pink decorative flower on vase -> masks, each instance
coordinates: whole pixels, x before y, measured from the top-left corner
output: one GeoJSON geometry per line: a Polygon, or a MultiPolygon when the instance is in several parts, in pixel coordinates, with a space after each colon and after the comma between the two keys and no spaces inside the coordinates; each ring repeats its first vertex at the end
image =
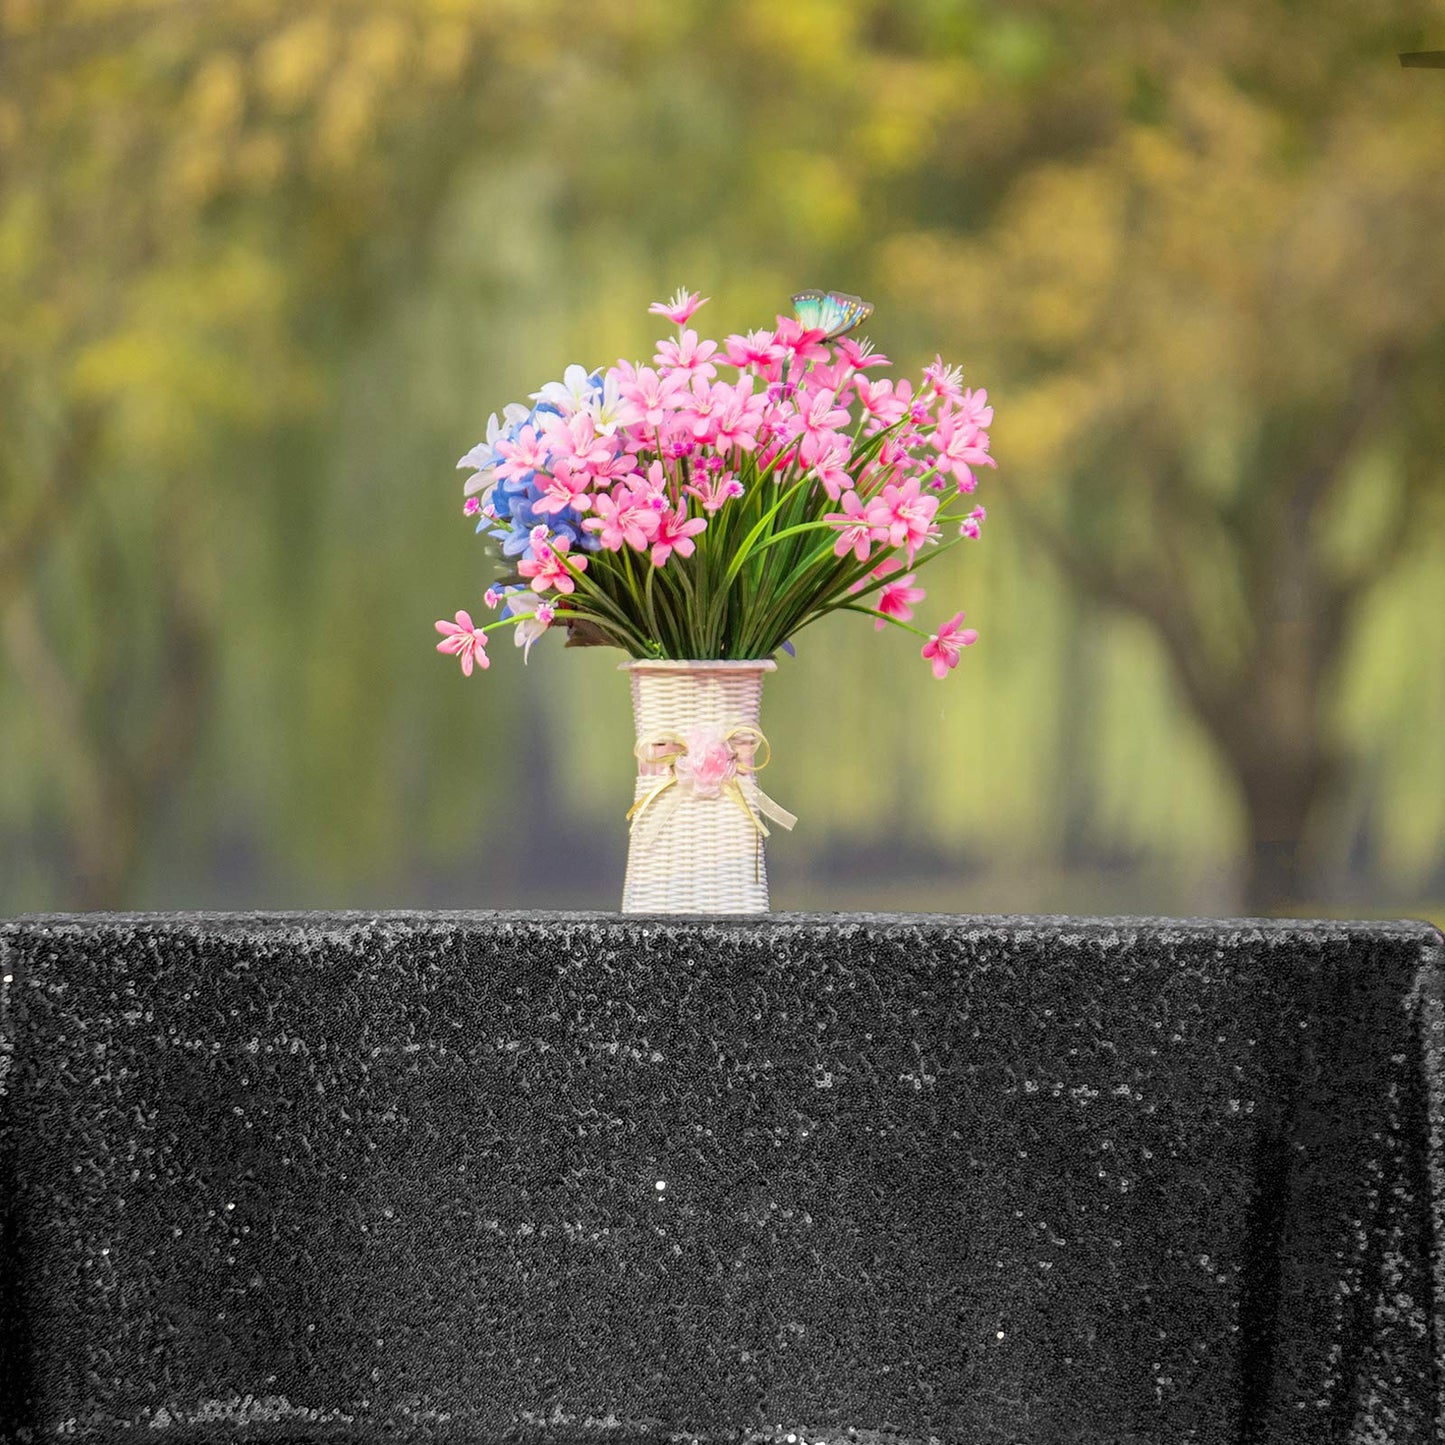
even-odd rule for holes
{"type": "Polygon", "coordinates": [[[734,749],[716,727],[702,726],[687,733],[687,751],[677,758],[673,768],[677,777],[690,785],[693,795],[702,798],[717,798],[724,784],[736,777],[737,761],[734,749]]]}

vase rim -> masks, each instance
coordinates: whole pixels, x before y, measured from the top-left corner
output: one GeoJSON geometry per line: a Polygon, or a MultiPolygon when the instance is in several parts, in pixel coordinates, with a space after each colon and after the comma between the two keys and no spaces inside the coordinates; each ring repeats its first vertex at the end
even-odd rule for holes
{"type": "Polygon", "coordinates": [[[668,659],[630,659],[618,665],[618,670],[670,673],[717,672],[771,672],[777,669],[777,662],[770,657],[754,659],[724,659],[702,660],[668,659]]]}

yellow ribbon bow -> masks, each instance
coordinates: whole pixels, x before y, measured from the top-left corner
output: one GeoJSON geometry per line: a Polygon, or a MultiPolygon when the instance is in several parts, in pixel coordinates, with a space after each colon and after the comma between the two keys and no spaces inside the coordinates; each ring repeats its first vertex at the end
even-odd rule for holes
{"type": "Polygon", "coordinates": [[[770,835],[762,814],[789,831],[798,820],[753,783],[754,799],[750,802],[738,779],[752,776],[769,761],[770,745],[759,729],[745,724],[725,728],[714,725],[701,725],[685,735],[674,730],[657,730],[639,739],[634,750],[639,762],[648,767],[663,767],[666,771],[643,796],[637,799],[627,813],[632,829],[638,827],[651,805],[671,789],[700,798],[730,797],[756,831],[759,839],[770,835]],[[759,748],[766,750],[761,762],[755,758],[759,748]]]}

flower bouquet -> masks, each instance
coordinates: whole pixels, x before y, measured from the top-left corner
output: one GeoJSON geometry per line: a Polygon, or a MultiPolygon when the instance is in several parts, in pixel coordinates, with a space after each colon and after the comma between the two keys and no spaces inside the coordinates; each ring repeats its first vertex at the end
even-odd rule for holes
{"type": "Polygon", "coordinates": [[[509,627],[525,658],[541,635],[560,626],[572,645],[614,645],[629,654],[639,763],[624,911],[763,911],[768,906],[761,845],[769,819],[790,828],[795,820],[759,789],[755,775],[769,753],[758,722],[762,678],[800,630],[835,610],[853,611],[924,638],[920,653],[942,680],[977,637],[958,612],[930,634],[912,624],[917,572],[952,547],[980,535],[985,509],[971,504],[979,468],[990,466],[988,393],[962,388],[960,372],[936,359],[917,384],[869,376],[888,360],[851,334],[873,308],[842,293],[802,292],[773,328],[705,341],[688,324],[704,300],[681,291],[649,309],[677,328],[658,344],[652,366],[624,361],[590,372],[576,365],[532,395],[533,407],[510,404],[458,466],[470,470],[463,508],[495,552],[499,571],[483,599],[497,619],[479,626],[465,610],[435,625],[465,674],[488,666],[488,634],[509,627]]]}

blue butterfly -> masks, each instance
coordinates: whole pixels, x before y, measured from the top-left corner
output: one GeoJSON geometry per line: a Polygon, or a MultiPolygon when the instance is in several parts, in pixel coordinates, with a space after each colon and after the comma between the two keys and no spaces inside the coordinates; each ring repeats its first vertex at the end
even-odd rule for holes
{"type": "Polygon", "coordinates": [[[844,293],[808,290],[791,297],[798,320],[808,329],[825,331],[824,340],[831,340],[852,330],[864,322],[873,312],[873,305],[858,297],[844,293]]]}

